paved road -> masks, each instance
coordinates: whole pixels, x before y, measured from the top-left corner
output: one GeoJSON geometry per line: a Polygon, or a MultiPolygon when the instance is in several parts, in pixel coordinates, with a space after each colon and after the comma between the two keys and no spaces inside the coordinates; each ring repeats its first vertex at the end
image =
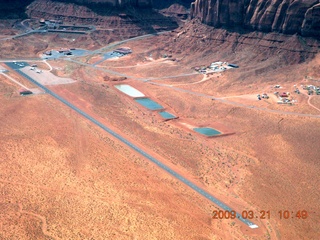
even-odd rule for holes
{"type": "Polygon", "coordinates": [[[86,56],[94,54],[100,54],[105,53],[106,50],[109,50],[115,47],[124,43],[132,41],[139,40],[146,38],[163,34],[170,32],[171,31],[164,31],[162,32],[161,32],[149,34],[144,35],[131,38],[127,39],[117,42],[110,44],[109,45],[93,51],[83,56],[86,56]]]}
{"type": "Polygon", "coordinates": [[[25,89],[31,91],[31,89],[30,89],[19,82],[13,78],[6,74],[2,72],[3,73],[0,73],[1,74],[5,76],[5,77],[9,79],[13,82],[25,89]]]}
{"type": "Polygon", "coordinates": [[[311,99],[315,96],[311,95],[313,96],[308,96],[308,102],[307,100],[308,105],[320,112],[320,109],[315,106],[311,103],[311,99]]]}
{"type": "Polygon", "coordinates": [[[12,36],[0,39],[0,41],[3,41],[16,38],[22,37],[30,34],[37,33],[45,33],[48,31],[44,30],[38,29],[36,30],[31,30],[24,33],[19,34],[12,36]]]}
{"type": "MultiPolygon", "coordinates": [[[[24,73],[12,63],[5,63],[10,67],[12,66],[14,70],[31,82],[37,86],[41,88],[46,92],[75,111],[81,115],[85,118],[101,128],[105,131],[125,144],[149,160],[186,185],[203,196],[222,209],[226,211],[231,211],[232,209],[228,206],[207,192],[190,181],[167,166],[132,143],[120,135],[116,133],[80,109],[46,87],[36,81],[24,73]]],[[[258,226],[252,222],[246,219],[242,218],[242,216],[237,213],[237,218],[251,228],[258,228],[258,226]]]]}
{"type": "Polygon", "coordinates": [[[259,110],[267,112],[279,114],[303,117],[315,118],[319,119],[320,115],[306,114],[303,113],[289,112],[279,110],[275,110],[261,107],[252,106],[239,103],[231,101],[221,98],[214,97],[214,96],[202,93],[195,92],[193,91],[180,88],[165,84],[158,83],[154,82],[148,82],[148,83],[159,86],[166,87],[173,89],[177,91],[186,93],[201,97],[209,98],[213,100],[219,101],[219,102],[235,106],[244,108],[251,109],[259,110]]]}
{"type": "Polygon", "coordinates": [[[29,25],[28,21],[31,19],[26,19],[22,21],[21,20],[21,25],[26,31],[30,30],[28,31],[33,30],[29,25]]]}
{"type": "MultiPolygon", "coordinates": [[[[0,39],[0,42],[2,39],[2,41],[16,38],[25,36],[30,34],[37,33],[57,32],[70,33],[74,33],[78,34],[80,33],[86,34],[84,33],[95,31],[96,29],[94,26],[89,26],[89,28],[91,27],[91,30],[85,31],[77,31],[59,30],[46,30],[46,27],[44,26],[37,29],[33,29],[28,25],[25,24],[25,22],[31,20],[29,19],[24,19],[20,24],[23,28],[26,31],[23,33],[15,35],[0,39]]],[[[88,27],[87,25],[86,27],[88,27]]]]}
{"type": "Polygon", "coordinates": [[[117,72],[117,71],[107,69],[95,66],[96,65],[84,63],[70,58],[68,58],[64,60],[66,60],[82,65],[88,66],[90,67],[97,68],[105,72],[118,76],[127,77],[125,78],[132,79],[142,81],[151,84],[163,87],[167,87],[177,91],[183,92],[201,97],[205,97],[214,100],[218,101],[222,103],[235,106],[249,109],[253,109],[267,112],[271,113],[287,115],[303,117],[315,118],[319,119],[320,115],[306,114],[303,113],[289,112],[278,110],[274,110],[266,108],[247,105],[231,101],[224,98],[221,98],[215,97],[211,95],[195,92],[191,90],[188,90],[180,88],[168,84],[158,83],[153,81],[159,80],[175,78],[183,77],[187,76],[198,75],[198,73],[190,73],[172,76],[158,77],[153,77],[143,78],[133,77],[129,75],[117,72]]]}
{"type": "Polygon", "coordinates": [[[73,59],[67,58],[63,60],[65,60],[73,62],[82,65],[100,69],[101,70],[108,73],[118,76],[120,76],[141,81],[151,84],[163,87],[167,87],[177,91],[183,92],[197,96],[201,97],[210,98],[210,99],[218,101],[222,103],[239,107],[258,110],[272,113],[279,114],[295,116],[304,117],[315,118],[319,119],[320,115],[306,114],[303,113],[289,112],[278,110],[274,110],[266,108],[247,105],[227,100],[228,99],[215,97],[214,96],[202,93],[200,93],[176,87],[171,85],[154,82],[156,80],[166,79],[171,78],[175,78],[187,76],[197,75],[199,73],[193,73],[183,74],[174,76],[170,76],[155,78],[157,77],[143,78],[139,78],[128,75],[111,70],[103,68],[98,67],[91,64],[81,62],[73,59]]]}
{"type": "Polygon", "coordinates": [[[76,63],[80,65],[87,66],[91,67],[96,68],[104,72],[106,72],[114,75],[128,78],[132,78],[131,76],[121,73],[111,70],[102,68],[100,67],[98,67],[94,65],[82,62],[69,58],[65,58],[64,60],[65,60],[76,63]]]}

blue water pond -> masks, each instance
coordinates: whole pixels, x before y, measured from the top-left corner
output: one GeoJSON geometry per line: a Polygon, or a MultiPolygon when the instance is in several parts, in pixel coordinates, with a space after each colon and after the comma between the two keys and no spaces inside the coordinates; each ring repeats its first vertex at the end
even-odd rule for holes
{"type": "Polygon", "coordinates": [[[208,136],[214,136],[219,135],[222,133],[212,128],[204,127],[201,128],[194,128],[193,130],[201,134],[208,136]]]}
{"type": "Polygon", "coordinates": [[[163,111],[158,113],[164,118],[167,119],[173,119],[177,117],[172,114],[168,112],[163,111]]]}
{"type": "Polygon", "coordinates": [[[163,107],[161,105],[154,101],[148,98],[136,98],[138,99],[133,99],[137,102],[147,108],[151,110],[156,110],[163,109],[163,107]]]}

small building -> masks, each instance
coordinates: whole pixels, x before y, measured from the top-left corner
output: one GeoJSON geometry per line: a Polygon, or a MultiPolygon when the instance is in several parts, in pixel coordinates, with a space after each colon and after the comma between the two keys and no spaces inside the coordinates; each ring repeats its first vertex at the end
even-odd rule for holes
{"type": "Polygon", "coordinates": [[[280,97],[284,98],[282,97],[288,97],[288,94],[284,92],[280,94],[280,97]]]}
{"type": "Polygon", "coordinates": [[[45,52],[44,53],[44,54],[49,56],[53,54],[52,53],[51,51],[47,51],[45,52]]]}
{"type": "Polygon", "coordinates": [[[64,51],[64,55],[72,55],[72,53],[69,49],[68,51],[64,51]]]}
{"type": "Polygon", "coordinates": [[[128,47],[121,47],[123,48],[119,48],[115,50],[114,51],[114,52],[126,55],[127,54],[133,53],[132,52],[132,50],[128,47]]]}
{"type": "Polygon", "coordinates": [[[49,23],[58,24],[63,24],[63,21],[61,20],[56,20],[50,19],[52,20],[48,20],[49,23]]]}
{"type": "Polygon", "coordinates": [[[238,65],[229,63],[228,66],[235,68],[239,68],[239,66],[238,65]]]}
{"type": "Polygon", "coordinates": [[[61,49],[57,51],[60,53],[70,52],[70,50],[68,49],[61,49]]]}
{"type": "Polygon", "coordinates": [[[24,91],[20,91],[20,95],[22,96],[29,95],[33,94],[33,92],[29,90],[22,90],[24,91]]]}

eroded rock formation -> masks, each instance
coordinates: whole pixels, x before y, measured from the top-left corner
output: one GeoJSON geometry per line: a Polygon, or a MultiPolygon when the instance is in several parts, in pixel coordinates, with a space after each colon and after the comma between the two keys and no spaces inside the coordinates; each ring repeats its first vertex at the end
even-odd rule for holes
{"type": "Polygon", "coordinates": [[[121,7],[125,7],[129,5],[133,6],[144,7],[152,7],[152,1],[154,0],[89,0],[91,1],[85,0],[54,0],[57,1],[61,1],[70,3],[89,4],[109,4],[113,6],[121,7]]]}
{"type": "Polygon", "coordinates": [[[177,23],[169,17],[166,17],[154,11],[150,8],[131,8],[119,9],[107,5],[87,6],[83,4],[65,3],[65,2],[49,0],[34,0],[27,8],[26,13],[29,18],[42,19],[52,19],[61,20],[67,24],[93,25],[98,29],[92,33],[92,35],[101,34],[111,35],[118,38],[128,38],[150,33],[154,33],[160,31],[172,30],[178,27],[177,23]]]}
{"type": "Polygon", "coordinates": [[[240,26],[241,27],[267,32],[274,31],[289,34],[299,33],[305,36],[313,36],[320,37],[320,0],[196,0],[191,6],[191,18],[200,18],[202,22],[212,26],[219,27],[223,26],[228,27],[240,26]]]}

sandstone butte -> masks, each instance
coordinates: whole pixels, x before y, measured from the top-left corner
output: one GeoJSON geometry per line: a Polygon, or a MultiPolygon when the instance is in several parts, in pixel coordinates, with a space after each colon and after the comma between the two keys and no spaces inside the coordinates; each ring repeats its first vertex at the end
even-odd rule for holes
{"type": "Polygon", "coordinates": [[[320,1],[314,0],[298,0],[294,1],[286,0],[250,0],[242,0],[238,1],[228,0],[196,0],[191,6],[191,18],[200,18],[202,22],[212,26],[219,27],[221,26],[228,27],[240,26],[245,28],[267,32],[273,31],[288,34],[292,34],[299,33],[304,36],[320,37],[319,27],[320,19],[320,1]]]}

